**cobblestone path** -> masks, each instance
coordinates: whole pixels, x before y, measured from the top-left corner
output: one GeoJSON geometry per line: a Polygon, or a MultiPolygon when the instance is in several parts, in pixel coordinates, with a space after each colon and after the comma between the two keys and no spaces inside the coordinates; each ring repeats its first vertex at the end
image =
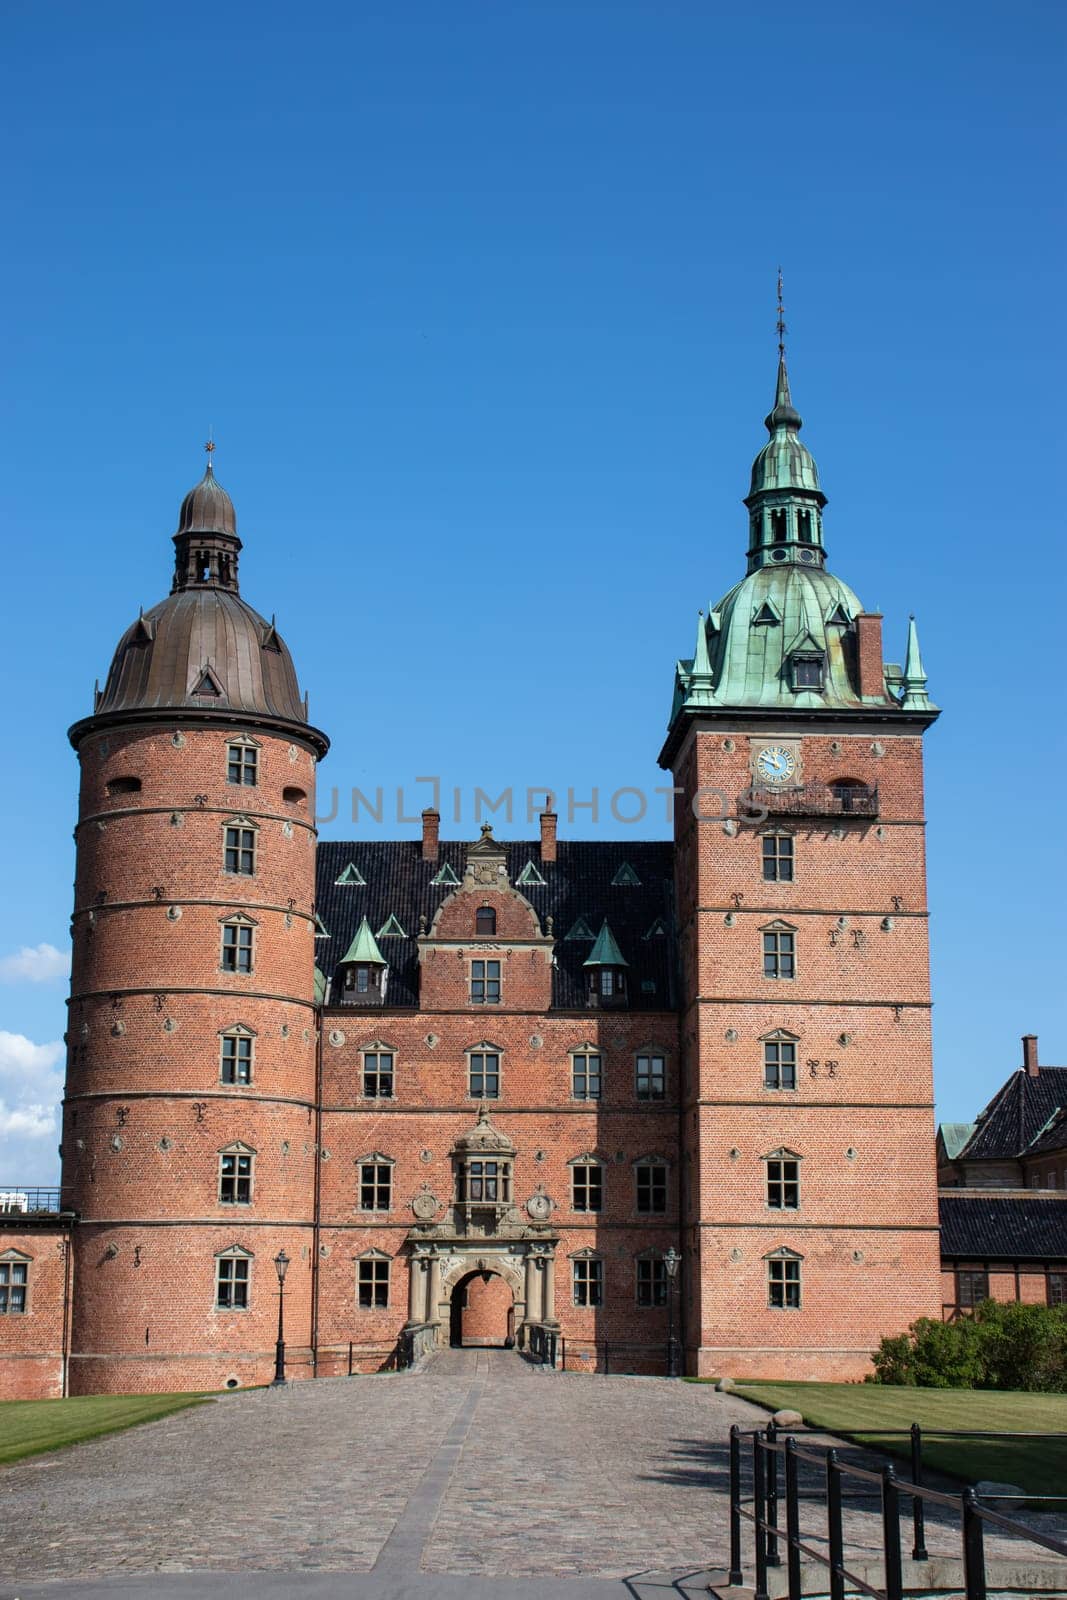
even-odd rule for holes
{"type": "MultiPolygon", "coordinates": [[[[58,1596],[341,1595],[357,1600],[506,1596],[583,1600],[587,1596],[659,1597],[702,1592],[706,1572],[727,1562],[728,1427],[753,1425],[765,1415],[734,1396],[671,1380],[554,1374],[528,1364],[512,1351],[443,1351],[420,1373],[336,1379],[232,1395],[161,1421],[0,1470],[0,1600],[58,1596]]],[[[873,1507],[850,1518],[852,1538],[873,1549],[879,1528],[873,1507]]],[[[953,1550],[949,1530],[934,1527],[927,1542],[953,1550]]]]}

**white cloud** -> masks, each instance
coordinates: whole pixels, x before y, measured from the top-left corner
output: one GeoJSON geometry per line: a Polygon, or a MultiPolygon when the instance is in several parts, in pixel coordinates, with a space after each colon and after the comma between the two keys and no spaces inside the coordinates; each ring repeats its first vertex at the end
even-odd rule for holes
{"type": "Polygon", "coordinates": [[[62,952],[50,943],[43,942],[35,947],[22,946],[16,953],[0,958],[0,981],[13,983],[22,982],[40,983],[69,976],[70,970],[70,952],[62,952]]]}
{"type": "Polygon", "coordinates": [[[60,1128],[59,1107],[63,1087],[62,1064],[65,1049],[60,1041],[39,1044],[21,1034],[0,1030],[0,1189],[17,1184],[45,1184],[56,1181],[58,1166],[55,1142],[60,1128]]]}

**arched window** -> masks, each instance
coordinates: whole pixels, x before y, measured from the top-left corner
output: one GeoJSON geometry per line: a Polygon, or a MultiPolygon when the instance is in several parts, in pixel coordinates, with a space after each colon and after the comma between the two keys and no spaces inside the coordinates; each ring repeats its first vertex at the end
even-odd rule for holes
{"type": "Polygon", "coordinates": [[[497,929],[497,918],[495,909],[489,906],[483,906],[476,909],[476,936],[481,937],[488,937],[495,936],[497,929]]]}

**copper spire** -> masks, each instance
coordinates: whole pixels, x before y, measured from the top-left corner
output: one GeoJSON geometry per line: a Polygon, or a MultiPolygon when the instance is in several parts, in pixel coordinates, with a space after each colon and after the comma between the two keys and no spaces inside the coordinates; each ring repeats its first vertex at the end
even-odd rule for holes
{"type": "Polygon", "coordinates": [[[778,350],[780,359],[784,362],[785,350],[785,335],[787,330],[784,318],[783,287],[783,279],[782,270],[779,265],[777,276],[777,320],[778,350]]]}

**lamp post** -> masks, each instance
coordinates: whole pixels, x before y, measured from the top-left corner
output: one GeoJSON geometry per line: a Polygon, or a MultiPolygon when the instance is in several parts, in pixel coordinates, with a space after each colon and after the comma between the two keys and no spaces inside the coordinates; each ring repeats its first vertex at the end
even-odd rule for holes
{"type": "Polygon", "coordinates": [[[272,1386],[284,1385],[286,1381],[285,1376],[284,1309],[284,1284],[289,1260],[283,1248],[274,1259],[279,1285],[279,1301],[275,1367],[275,1371],[272,1386]]]}
{"type": "Polygon", "coordinates": [[[672,1245],[664,1255],[663,1260],[667,1281],[668,1325],[667,1350],[667,1376],[678,1377],[678,1355],[674,1329],[674,1305],[675,1281],[681,1261],[681,1256],[672,1245]]]}

